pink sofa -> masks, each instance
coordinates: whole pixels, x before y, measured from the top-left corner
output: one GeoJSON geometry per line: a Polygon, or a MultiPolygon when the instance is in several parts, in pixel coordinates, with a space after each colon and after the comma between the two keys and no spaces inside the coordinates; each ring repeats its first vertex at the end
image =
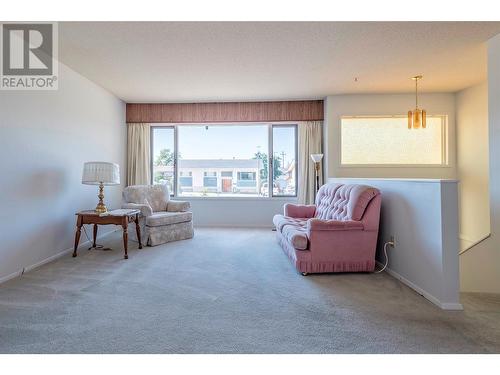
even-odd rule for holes
{"type": "Polygon", "coordinates": [[[284,215],[275,215],[273,221],[276,228],[278,241],[285,252],[300,273],[304,275],[308,273],[343,272],[369,272],[374,270],[375,264],[375,255],[379,224],[381,201],[380,192],[375,188],[363,185],[330,183],[321,187],[317,195],[315,205],[302,205],[286,204],[284,208],[284,215]]]}

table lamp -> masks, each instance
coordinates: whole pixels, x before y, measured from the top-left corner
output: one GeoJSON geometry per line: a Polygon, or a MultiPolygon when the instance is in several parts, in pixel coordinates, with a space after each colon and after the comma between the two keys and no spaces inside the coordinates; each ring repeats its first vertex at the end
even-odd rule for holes
{"type": "Polygon", "coordinates": [[[107,212],[107,208],[103,201],[104,197],[104,185],[119,185],[120,183],[119,165],[108,162],[85,162],[83,169],[82,184],[93,185],[99,185],[99,192],[98,196],[99,200],[95,210],[99,214],[107,212]]]}
{"type": "Polygon", "coordinates": [[[315,169],[316,185],[316,192],[318,192],[319,188],[319,177],[320,167],[320,163],[323,157],[323,154],[310,154],[311,158],[313,161],[315,165],[315,169]]]}

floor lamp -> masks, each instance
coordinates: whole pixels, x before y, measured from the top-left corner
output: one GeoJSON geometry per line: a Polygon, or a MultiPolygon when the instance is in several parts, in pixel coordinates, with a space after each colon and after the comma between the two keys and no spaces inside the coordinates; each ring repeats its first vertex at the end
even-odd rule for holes
{"type": "Polygon", "coordinates": [[[319,189],[319,182],[320,164],[323,157],[323,154],[311,154],[310,156],[314,163],[315,167],[315,192],[314,196],[315,196],[319,189]]]}

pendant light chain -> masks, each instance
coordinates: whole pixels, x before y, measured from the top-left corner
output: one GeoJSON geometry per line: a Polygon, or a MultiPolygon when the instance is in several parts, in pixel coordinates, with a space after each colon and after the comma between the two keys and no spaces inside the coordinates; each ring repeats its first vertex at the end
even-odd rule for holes
{"type": "Polygon", "coordinates": [[[426,128],[426,113],[425,109],[420,110],[418,106],[418,81],[423,78],[422,75],[418,75],[411,78],[415,81],[415,109],[408,111],[408,129],[413,129],[426,128]]]}
{"type": "Polygon", "coordinates": [[[416,109],[418,109],[418,79],[419,78],[415,79],[415,93],[416,105],[416,109]]]}

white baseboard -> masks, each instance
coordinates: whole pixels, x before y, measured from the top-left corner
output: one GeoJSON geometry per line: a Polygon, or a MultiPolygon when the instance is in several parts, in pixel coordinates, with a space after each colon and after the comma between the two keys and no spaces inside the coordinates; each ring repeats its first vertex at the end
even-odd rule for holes
{"type": "Polygon", "coordinates": [[[0,278],[0,284],[1,284],[7,281],[17,277],[21,275],[22,274],[22,270],[15,272],[11,274],[4,276],[0,278]]]}
{"type": "MultiPolygon", "coordinates": [[[[425,298],[439,307],[444,310],[463,310],[463,305],[459,303],[454,303],[442,302],[436,297],[421,288],[401,275],[390,268],[386,268],[385,270],[388,274],[397,279],[412,289],[425,298]]],[[[379,267],[383,267],[383,264],[377,261],[376,262],[379,267]]]]}
{"type": "Polygon", "coordinates": [[[462,304],[460,303],[441,303],[441,308],[444,310],[453,310],[460,311],[464,309],[462,304]]]}
{"type": "MultiPolygon", "coordinates": [[[[71,247],[40,261],[34,264],[26,266],[18,271],[2,277],[0,277],[0,284],[1,284],[17,277],[19,277],[23,274],[33,270],[41,266],[56,260],[72,252],[74,247],[71,247]]],[[[116,229],[111,231],[107,232],[97,236],[99,240],[104,238],[112,233],[116,232],[116,229]]],[[[87,240],[79,245],[79,249],[87,246],[91,245],[91,242],[87,240]]]]}

